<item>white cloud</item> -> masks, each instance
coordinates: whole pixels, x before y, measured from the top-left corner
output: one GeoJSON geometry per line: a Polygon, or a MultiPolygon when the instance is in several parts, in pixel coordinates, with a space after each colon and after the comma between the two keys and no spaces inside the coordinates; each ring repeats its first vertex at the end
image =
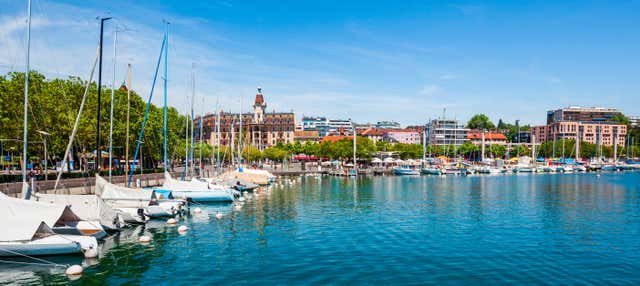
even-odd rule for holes
{"type": "Polygon", "coordinates": [[[428,85],[425,85],[419,93],[423,95],[430,96],[440,93],[443,90],[437,85],[432,84],[428,85]]]}
{"type": "Polygon", "coordinates": [[[455,74],[449,73],[444,73],[439,76],[439,79],[444,81],[449,80],[454,80],[459,78],[459,76],[455,74]]]}

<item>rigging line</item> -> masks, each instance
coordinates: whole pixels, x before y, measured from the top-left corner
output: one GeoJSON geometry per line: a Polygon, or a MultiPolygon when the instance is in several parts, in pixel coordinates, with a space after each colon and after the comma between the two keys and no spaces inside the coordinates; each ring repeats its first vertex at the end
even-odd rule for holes
{"type": "MultiPolygon", "coordinates": [[[[4,251],[4,252],[24,257],[45,263],[50,265],[54,265],[65,266],[65,265],[58,264],[48,261],[47,260],[31,256],[21,253],[13,251],[8,249],[4,249],[0,248],[0,251],[4,251]]],[[[65,237],[63,236],[59,236],[63,238],[65,237]]]]}
{"type": "MultiPolygon", "coordinates": [[[[54,264],[42,263],[28,262],[14,261],[4,260],[0,260],[0,263],[14,264],[25,265],[45,266],[63,267],[67,267],[70,265],[54,264]]],[[[0,251],[2,251],[1,248],[0,251]]]]}

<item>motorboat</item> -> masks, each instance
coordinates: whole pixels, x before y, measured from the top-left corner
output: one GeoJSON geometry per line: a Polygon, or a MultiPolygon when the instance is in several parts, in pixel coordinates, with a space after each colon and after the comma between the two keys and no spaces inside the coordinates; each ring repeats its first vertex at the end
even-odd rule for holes
{"type": "Polygon", "coordinates": [[[395,175],[405,176],[406,175],[420,175],[420,171],[408,167],[403,166],[392,168],[395,175]]]}
{"type": "Polygon", "coordinates": [[[442,175],[442,171],[440,168],[432,167],[426,167],[421,169],[422,173],[428,175],[442,175]]]}

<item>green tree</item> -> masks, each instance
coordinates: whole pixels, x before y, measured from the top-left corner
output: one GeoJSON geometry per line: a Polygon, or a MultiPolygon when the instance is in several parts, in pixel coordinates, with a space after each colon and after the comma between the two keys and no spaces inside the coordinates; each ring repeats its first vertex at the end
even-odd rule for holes
{"type": "Polygon", "coordinates": [[[485,114],[476,114],[469,120],[467,124],[467,128],[474,129],[494,129],[495,127],[493,123],[490,120],[485,114]]]}

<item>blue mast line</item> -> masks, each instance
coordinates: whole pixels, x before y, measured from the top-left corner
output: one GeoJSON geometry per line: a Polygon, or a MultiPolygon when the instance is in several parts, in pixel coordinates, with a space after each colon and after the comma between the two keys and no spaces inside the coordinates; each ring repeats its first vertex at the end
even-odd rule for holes
{"type": "Polygon", "coordinates": [[[167,157],[167,83],[168,79],[167,76],[168,70],[167,72],[168,66],[168,30],[169,24],[167,21],[165,30],[164,61],[164,105],[163,109],[164,117],[164,125],[163,129],[164,137],[163,151],[164,155],[163,154],[164,169],[165,173],[167,170],[167,162],[168,164],[167,157]]]}
{"type": "Polygon", "coordinates": [[[152,85],[147,105],[146,107],[141,129],[135,153],[133,159],[133,165],[131,169],[130,167],[130,172],[127,184],[127,186],[130,186],[133,174],[133,170],[135,169],[135,161],[138,156],[140,150],[142,139],[144,132],[148,116],[152,98],[154,90],[156,83],[158,72],[163,53],[164,49],[165,51],[166,36],[163,39],[162,45],[159,57],[156,66],[152,85]]]}

